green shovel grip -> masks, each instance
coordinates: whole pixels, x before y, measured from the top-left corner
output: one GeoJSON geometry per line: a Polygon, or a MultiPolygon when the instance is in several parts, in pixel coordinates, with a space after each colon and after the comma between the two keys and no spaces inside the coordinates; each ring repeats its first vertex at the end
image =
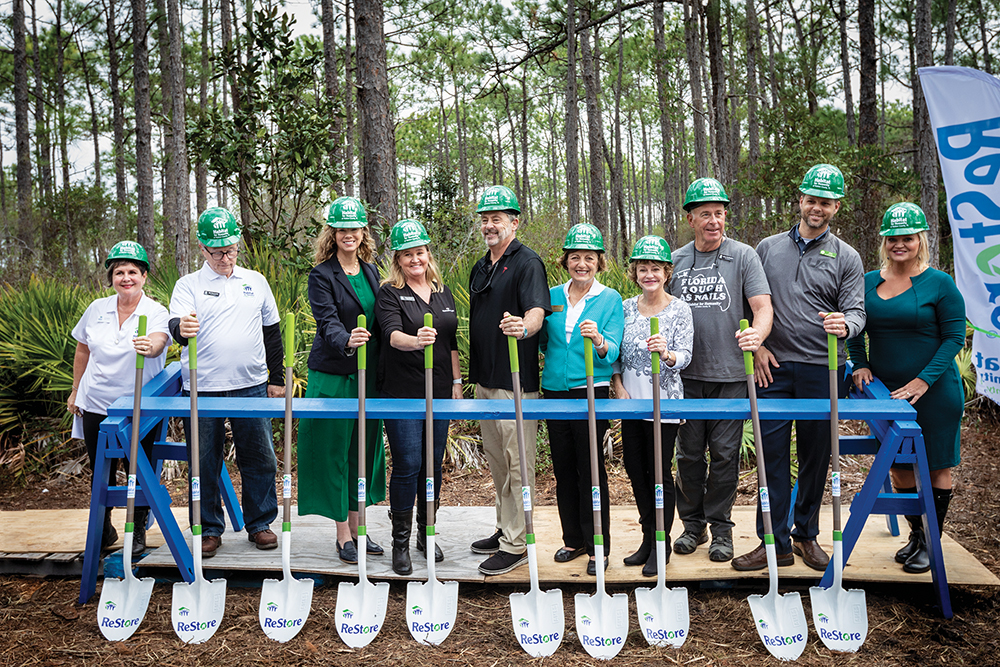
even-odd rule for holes
{"type": "MultiPolygon", "coordinates": [[[[744,351],[743,354],[744,358],[745,372],[746,375],[752,375],[754,371],[753,368],[753,359],[751,351],[744,351]]],[[[740,331],[746,330],[749,326],[749,322],[745,319],[740,319],[740,331]]]]}
{"type": "Polygon", "coordinates": [[[286,313],[285,322],[284,340],[285,356],[285,367],[289,368],[293,366],[295,353],[294,347],[295,335],[295,316],[293,312],[286,313]]]}
{"type": "Polygon", "coordinates": [[[594,373],[593,354],[593,342],[590,338],[584,337],[585,351],[585,373],[587,377],[592,377],[594,373]]]}
{"type": "Polygon", "coordinates": [[[197,335],[196,335],[188,339],[189,365],[190,370],[197,370],[197,335]]]}
{"type": "MultiPolygon", "coordinates": [[[[429,345],[424,348],[424,365],[425,369],[429,369],[433,368],[433,345],[429,345]]],[[[424,326],[429,328],[433,326],[433,315],[430,313],[424,313],[424,326]]]]}
{"type": "MultiPolygon", "coordinates": [[[[655,352],[652,355],[652,374],[660,374],[660,357],[659,353],[655,352]]],[[[657,317],[652,317],[650,320],[650,336],[659,334],[659,322],[657,317]]]]}
{"type": "Polygon", "coordinates": [[[828,346],[829,366],[829,370],[833,371],[837,369],[838,356],[837,347],[837,337],[833,334],[828,334],[828,346]]]}
{"type": "MultiPolygon", "coordinates": [[[[360,370],[366,370],[367,366],[366,343],[357,348],[358,368],[360,370]]],[[[360,328],[366,328],[366,316],[362,314],[358,316],[357,325],[360,328]]]]}
{"type": "MultiPolygon", "coordinates": [[[[137,335],[141,337],[146,335],[147,325],[147,315],[140,315],[139,317],[138,330],[137,335]]],[[[144,369],[145,356],[137,353],[136,356],[136,369],[144,369]]]]}
{"type": "Polygon", "coordinates": [[[509,352],[511,373],[519,373],[519,363],[517,347],[515,338],[507,335],[509,352]]]}

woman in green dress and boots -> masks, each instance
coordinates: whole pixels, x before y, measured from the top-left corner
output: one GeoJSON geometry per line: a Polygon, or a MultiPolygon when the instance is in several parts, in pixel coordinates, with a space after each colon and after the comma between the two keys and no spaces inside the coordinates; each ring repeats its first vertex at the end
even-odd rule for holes
{"type": "MultiPolygon", "coordinates": [[[[308,362],[307,398],[358,398],[357,347],[367,344],[368,367],[377,368],[379,339],[374,307],[378,290],[378,270],[373,264],[375,244],[368,230],[366,213],[360,201],[352,197],[340,197],[330,206],[327,223],[316,241],[315,265],[308,278],[308,295],[316,325],[316,334],[308,362]],[[357,327],[358,315],[366,315],[368,329],[357,327]]],[[[298,510],[300,515],[319,514],[337,521],[337,551],[342,562],[357,563],[357,485],[358,457],[357,420],[302,419],[300,423],[298,442],[298,510]]],[[[385,500],[385,463],[381,421],[368,419],[366,423],[367,478],[366,507],[385,500]]],[[[367,554],[382,555],[383,549],[368,535],[367,554]]],[[[375,373],[368,373],[366,397],[375,397],[375,373]]]]}
{"type": "MultiPolygon", "coordinates": [[[[950,275],[928,266],[927,220],[919,206],[901,202],[890,207],[884,215],[880,234],[884,239],[879,251],[882,269],[865,274],[865,305],[867,320],[865,330],[847,343],[854,367],[853,381],[860,388],[877,376],[891,392],[892,398],[908,401],[915,407],[924,438],[939,530],[943,530],[943,524],[952,494],[951,468],[960,462],[960,423],[964,406],[964,395],[955,357],[964,344],[966,327],[964,300],[950,275]],[[869,338],[869,351],[865,352],[864,333],[869,338]]],[[[931,568],[921,516],[906,516],[911,528],[909,543],[896,553],[895,559],[909,573],[925,572],[931,568]]],[[[894,466],[891,471],[894,488],[901,493],[917,493],[912,466],[894,466]]]]}

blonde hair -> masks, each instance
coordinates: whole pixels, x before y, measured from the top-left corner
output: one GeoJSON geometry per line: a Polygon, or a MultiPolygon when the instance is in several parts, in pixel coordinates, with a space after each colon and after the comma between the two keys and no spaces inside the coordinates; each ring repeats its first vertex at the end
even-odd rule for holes
{"type": "MultiPolygon", "coordinates": [[[[917,262],[919,271],[925,269],[929,264],[930,255],[927,235],[927,231],[921,231],[911,235],[918,237],[918,241],[917,262]]],[[[895,237],[889,236],[884,236],[880,245],[878,253],[880,264],[882,269],[888,269],[890,261],[886,249],[887,241],[895,237]]]]}
{"type": "MultiPolygon", "coordinates": [[[[314,264],[318,265],[330,259],[337,254],[336,235],[337,228],[325,225],[314,243],[314,264]]],[[[373,262],[375,257],[376,245],[367,226],[363,228],[362,238],[358,248],[358,257],[363,261],[369,263],[373,262]]]]}
{"type": "MultiPolygon", "coordinates": [[[[388,270],[388,275],[379,284],[384,285],[388,284],[397,289],[403,288],[406,284],[406,279],[399,264],[399,256],[403,251],[394,251],[393,258],[388,270]]],[[[432,292],[442,292],[444,287],[438,266],[430,250],[430,246],[427,246],[428,264],[426,271],[426,277],[431,287],[432,292]]]]}
{"type": "Polygon", "coordinates": [[[629,280],[638,285],[637,272],[637,265],[641,263],[646,263],[662,267],[665,275],[665,283],[669,283],[673,272],[673,267],[672,263],[649,259],[640,259],[636,260],[630,260],[627,270],[627,276],[629,280]]]}

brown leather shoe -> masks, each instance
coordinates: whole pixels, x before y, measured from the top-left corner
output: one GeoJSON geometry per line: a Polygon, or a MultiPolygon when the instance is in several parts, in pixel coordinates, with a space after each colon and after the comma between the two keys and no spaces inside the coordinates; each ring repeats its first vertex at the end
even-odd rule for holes
{"type": "MultiPolygon", "coordinates": [[[[752,551],[739,557],[733,559],[731,562],[732,567],[739,571],[755,571],[765,569],[767,565],[766,550],[764,545],[760,545],[752,551]]],[[[789,566],[794,564],[794,558],[793,554],[777,554],[777,566],[782,567],[789,566]]]]}
{"type": "Polygon", "coordinates": [[[202,557],[205,558],[209,558],[213,557],[220,546],[221,546],[222,542],[221,536],[204,536],[203,534],[201,543],[202,557]]]}
{"type": "Polygon", "coordinates": [[[265,529],[247,536],[248,540],[256,545],[257,548],[261,550],[269,550],[277,547],[277,536],[269,529],[265,529]]]}
{"type": "Polygon", "coordinates": [[[829,557],[819,545],[816,540],[793,540],[792,550],[794,554],[800,556],[808,567],[818,571],[825,571],[829,562],[829,557]]]}

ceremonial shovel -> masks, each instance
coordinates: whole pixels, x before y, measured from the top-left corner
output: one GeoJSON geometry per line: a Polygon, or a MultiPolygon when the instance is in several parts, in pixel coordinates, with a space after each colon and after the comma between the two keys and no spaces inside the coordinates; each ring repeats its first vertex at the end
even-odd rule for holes
{"type": "MultiPolygon", "coordinates": [[[[127,510],[123,554],[124,579],[104,579],[98,611],[99,628],[107,640],[123,641],[131,637],[141,623],[146,613],[154,584],[154,578],[137,579],[132,572],[133,527],[138,447],[140,426],[140,408],[145,356],[136,353],[136,364],[127,493],[127,510]]],[[[146,336],[147,316],[140,315],[138,327],[138,336],[146,336]]]]}
{"type": "MultiPolygon", "coordinates": [[[[666,542],[664,508],[662,448],[660,396],[660,355],[654,352],[652,358],[654,462],[656,526],[657,585],[654,589],[637,588],[635,592],[639,624],[644,637],[650,645],[680,647],[684,644],[688,634],[690,621],[688,591],[685,587],[669,589],[665,586],[666,542]]],[[[650,322],[651,336],[659,333],[658,318],[653,317],[650,322]]]]}
{"type": "Polygon", "coordinates": [[[291,520],[291,481],[292,419],[292,396],[294,392],[294,378],[295,334],[294,313],[286,314],[285,329],[285,414],[282,542],[282,560],[283,580],[265,579],[262,585],[259,612],[259,621],[262,629],[269,638],[284,643],[295,637],[302,628],[310,612],[314,581],[309,578],[298,580],[293,577],[290,568],[291,520]]]}

